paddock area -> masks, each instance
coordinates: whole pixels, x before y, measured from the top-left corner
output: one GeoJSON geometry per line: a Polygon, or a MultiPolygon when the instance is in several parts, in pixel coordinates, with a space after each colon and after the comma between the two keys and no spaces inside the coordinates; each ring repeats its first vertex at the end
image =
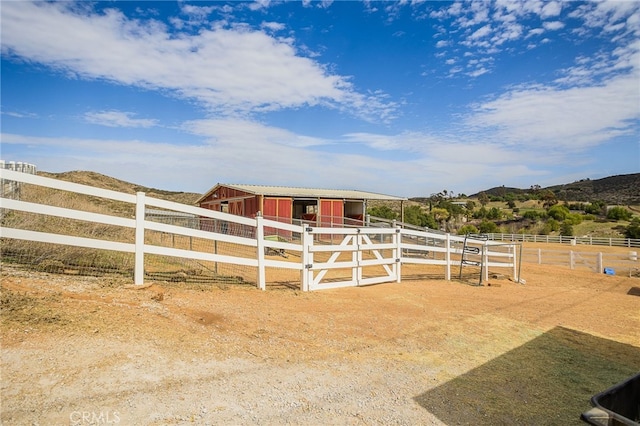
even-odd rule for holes
{"type": "Polygon", "coordinates": [[[580,424],[580,413],[590,408],[590,397],[640,370],[640,280],[554,266],[523,264],[524,285],[493,277],[485,287],[427,277],[395,283],[306,292],[284,286],[264,292],[245,282],[203,283],[156,281],[137,288],[127,280],[42,273],[2,266],[2,376],[2,424],[82,424],[83,419],[123,424],[165,425],[170,424],[434,424],[580,424]]]}

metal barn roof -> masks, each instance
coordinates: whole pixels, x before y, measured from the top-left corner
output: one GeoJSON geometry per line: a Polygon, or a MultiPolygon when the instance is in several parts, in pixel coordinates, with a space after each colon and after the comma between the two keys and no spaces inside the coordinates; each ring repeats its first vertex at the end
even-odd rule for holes
{"type": "Polygon", "coordinates": [[[239,190],[256,195],[303,198],[324,198],[382,200],[403,201],[407,198],[376,193],[353,190],[309,188],[278,186],[255,185],[237,184],[222,184],[218,183],[198,200],[197,203],[203,200],[220,187],[225,187],[239,190]]]}

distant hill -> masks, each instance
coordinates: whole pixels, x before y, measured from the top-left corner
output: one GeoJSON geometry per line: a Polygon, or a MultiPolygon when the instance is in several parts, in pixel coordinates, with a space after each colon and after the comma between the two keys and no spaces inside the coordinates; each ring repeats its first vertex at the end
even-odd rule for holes
{"type": "Polygon", "coordinates": [[[194,205],[195,201],[203,194],[169,191],[145,187],[124,181],[98,173],[89,171],[71,171],[59,173],[38,172],[38,175],[66,181],[121,192],[134,194],[137,192],[145,192],[147,196],[190,205],[194,205]]]}
{"type": "MultiPolygon", "coordinates": [[[[540,189],[550,190],[555,193],[559,200],[587,202],[599,200],[603,200],[609,204],[632,205],[640,205],[640,173],[634,174],[618,175],[594,180],[588,179],[566,184],[552,186],[540,189]]],[[[521,194],[522,193],[530,193],[532,189],[523,189],[504,187],[496,187],[480,192],[483,192],[489,195],[502,196],[507,193],[521,194]]],[[[476,197],[479,193],[471,196],[476,197]]]]}

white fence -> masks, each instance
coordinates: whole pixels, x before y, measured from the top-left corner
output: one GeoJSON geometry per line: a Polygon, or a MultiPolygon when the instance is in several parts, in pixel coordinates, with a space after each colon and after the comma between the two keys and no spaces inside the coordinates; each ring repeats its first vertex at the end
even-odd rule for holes
{"type": "Polygon", "coordinates": [[[557,243],[575,245],[596,245],[618,247],[640,248],[640,239],[619,238],[597,237],[556,236],[546,235],[509,234],[491,233],[486,235],[493,241],[521,242],[557,243]]]}
{"type": "MultiPolygon", "coordinates": [[[[206,262],[240,265],[255,268],[256,286],[265,290],[267,281],[278,281],[267,277],[268,269],[297,274],[300,287],[303,291],[401,281],[403,265],[414,267],[436,265],[445,266],[445,279],[451,279],[453,269],[459,270],[462,276],[461,257],[464,238],[447,234],[397,228],[319,228],[282,223],[261,217],[248,218],[149,197],[141,192],[134,195],[7,170],[0,170],[0,179],[94,197],[136,207],[133,215],[118,216],[1,197],[0,210],[3,216],[10,211],[68,219],[130,230],[133,236],[127,241],[114,241],[107,238],[97,238],[7,226],[0,227],[0,238],[131,253],[134,257],[133,279],[136,285],[144,284],[145,276],[145,256],[150,255],[166,256],[206,262]],[[170,215],[197,218],[198,226],[161,223],[145,213],[152,211],[157,215],[158,209],[170,215]],[[215,247],[219,244],[227,244],[245,248],[230,254],[221,254],[215,247]],[[171,235],[174,242],[168,247],[152,235],[171,235]],[[193,240],[211,242],[204,250],[194,246],[193,240]],[[188,239],[189,243],[181,246],[174,243],[177,237],[188,239]]],[[[485,266],[483,272],[487,276],[489,267],[509,268],[515,281],[519,281],[517,244],[500,244],[489,241],[469,240],[471,244],[479,245],[478,260],[485,266]]]]}
{"type": "MultiPolygon", "coordinates": [[[[0,169],[6,169],[35,175],[37,171],[37,167],[34,165],[29,163],[10,161],[0,160],[0,169]]],[[[13,198],[18,198],[20,189],[19,182],[13,181],[5,181],[0,178],[0,197],[13,198]]]]}
{"type": "Polygon", "coordinates": [[[604,273],[605,267],[617,275],[633,277],[640,277],[640,264],[637,250],[623,253],[583,252],[571,250],[563,250],[524,248],[521,258],[522,262],[542,264],[567,267],[573,270],[590,270],[596,273],[604,273]]]}

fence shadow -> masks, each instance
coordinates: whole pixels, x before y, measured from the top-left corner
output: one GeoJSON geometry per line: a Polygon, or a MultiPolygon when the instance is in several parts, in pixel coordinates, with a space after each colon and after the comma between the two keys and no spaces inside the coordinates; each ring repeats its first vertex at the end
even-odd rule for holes
{"type": "Polygon", "coordinates": [[[590,397],[640,371],[640,348],[597,337],[568,328],[556,327],[548,332],[505,354],[446,383],[415,397],[416,402],[448,425],[468,424],[481,425],[550,425],[585,424],[580,421],[579,415],[591,407],[590,397]]]}

